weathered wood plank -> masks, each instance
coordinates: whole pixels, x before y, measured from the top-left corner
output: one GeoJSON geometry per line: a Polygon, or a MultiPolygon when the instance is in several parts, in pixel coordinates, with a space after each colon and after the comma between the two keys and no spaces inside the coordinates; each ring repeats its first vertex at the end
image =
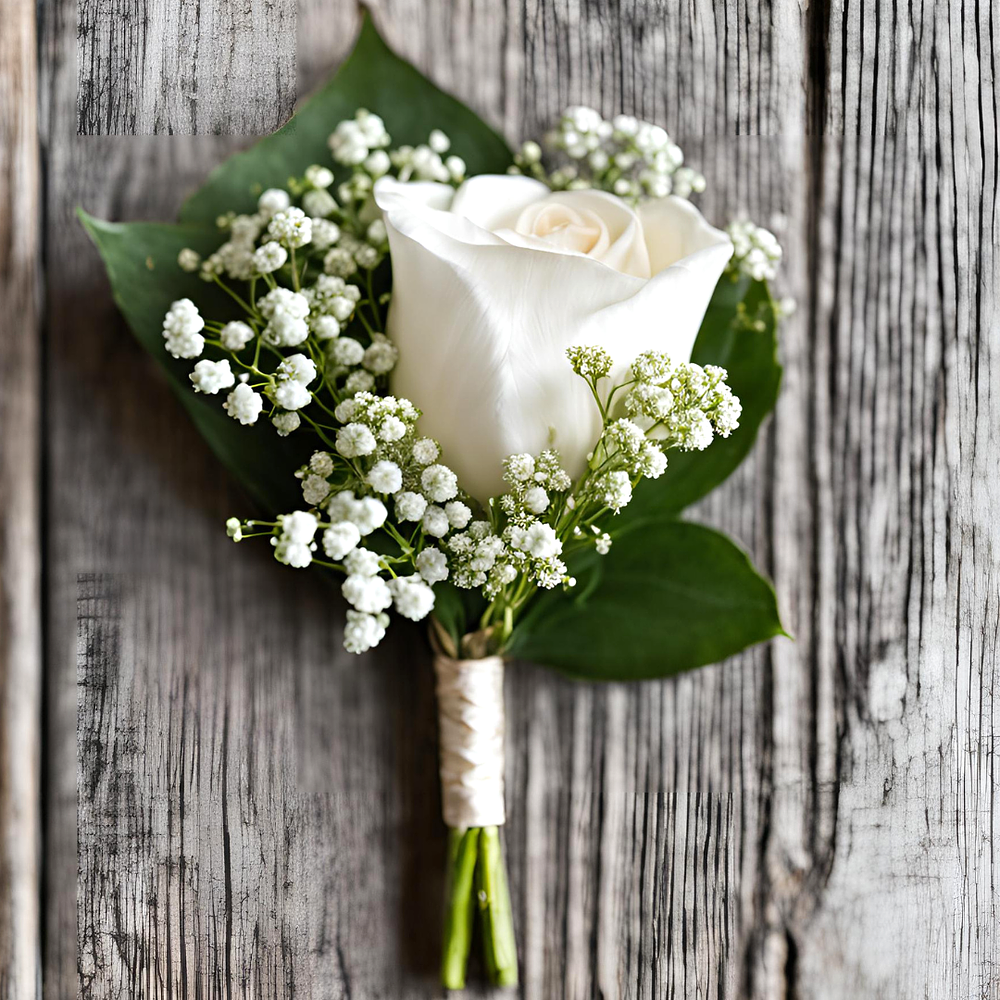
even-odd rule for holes
{"type": "Polygon", "coordinates": [[[997,802],[997,597],[1000,586],[998,467],[997,238],[996,5],[837,2],[813,26],[826,66],[816,110],[824,131],[812,145],[815,200],[810,264],[815,274],[807,343],[786,345],[790,371],[779,413],[778,521],[795,529],[778,535],[777,573],[787,602],[798,596],[798,647],[808,651],[809,671],[778,647],[776,684],[806,710],[779,739],[771,848],[774,904],[788,922],[796,997],[1000,997],[997,802]]]}
{"type": "Polygon", "coordinates": [[[40,959],[40,743],[42,655],[41,647],[40,514],[40,449],[39,222],[40,214],[34,7],[15,0],[0,0],[0,207],[0,493],[0,999],[27,1000],[36,996],[40,959]]]}
{"type": "Polygon", "coordinates": [[[286,121],[294,106],[296,95],[296,4],[291,0],[247,3],[223,0],[78,0],[78,64],[77,131],[82,135],[200,134],[260,135],[268,133],[286,121]]]}

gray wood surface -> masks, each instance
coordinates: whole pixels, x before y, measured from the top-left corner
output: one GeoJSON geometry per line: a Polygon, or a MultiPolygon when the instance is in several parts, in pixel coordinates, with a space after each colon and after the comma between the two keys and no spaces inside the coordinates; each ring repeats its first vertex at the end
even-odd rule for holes
{"type": "Polygon", "coordinates": [[[291,0],[78,0],[76,13],[78,82],[77,129],[81,135],[209,134],[238,135],[263,135],[282,125],[293,109],[296,97],[296,3],[291,0]]]}
{"type": "Polygon", "coordinates": [[[0,303],[0,617],[0,999],[27,1000],[36,996],[40,954],[40,761],[42,654],[40,618],[40,358],[39,341],[40,203],[36,108],[35,12],[32,6],[13,0],[0,0],[0,303]]]}
{"type": "MultiPolygon", "coordinates": [[[[525,997],[998,998],[997,663],[1000,536],[995,89],[997,13],[991,4],[715,2],[608,4],[391,1],[375,12],[390,43],[514,139],[541,132],[567,102],[635,112],[665,124],[710,181],[701,206],[719,223],[742,211],[778,232],[788,254],[782,285],[800,304],[784,335],[784,396],[752,459],[699,513],[744,541],[773,576],[795,637],[666,684],[579,687],[524,663],[508,670],[508,853],[525,997]]],[[[46,154],[46,701],[45,996],[433,996],[442,858],[432,676],[421,632],[396,626],[391,641],[361,662],[338,652],[341,607],[259,549],[229,544],[219,526],[242,503],[116,316],[98,262],[70,213],[77,202],[108,218],[167,218],[207,170],[238,143],[218,137],[77,138],[74,7],[52,0],[41,11],[42,137],[46,154]]],[[[317,84],[346,52],[358,19],[354,6],[304,0],[298,11],[300,92],[317,84]]]]}

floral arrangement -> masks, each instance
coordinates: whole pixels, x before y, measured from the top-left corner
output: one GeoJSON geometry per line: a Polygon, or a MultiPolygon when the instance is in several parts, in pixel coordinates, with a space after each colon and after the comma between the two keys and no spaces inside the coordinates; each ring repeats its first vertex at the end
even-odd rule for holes
{"type": "Polygon", "coordinates": [[[342,644],[357,655],[379,644],[394,615],[431,624],[439,696],[443,813],[452,840],[441,971],[446,987],[462,987],[477,913],[489,978],[501,985],[516,983],[518,970],[511,909],[498,828],[504,823],[503,659],[524,656],[586,678],[660,677],[713,661],[782,632],[772,591],[737,547],[716,533],[677,518],[681,510],[723,480],[745,456],[778,391],[775,326],[786,310],[768,292],[782,252],[772,234],[744,220],[716,230],[688,200],[706,187],[663,128],[623,114],[607,120],[590,107],[569,107],[543,145],[528,140],[514,156],[486,126],[388,51],[367,21],[353,57],[288,127],[222,166],[185,207],[182,226],[117,225],[84,219],[104,257],[119,303],[142,342],[159,355],[204,434],[258,503],[256,516],[229,519],[230,538],[267,538],[278,561],[293,568],[321,567],[334,576],[347,606],[342,644]]]}

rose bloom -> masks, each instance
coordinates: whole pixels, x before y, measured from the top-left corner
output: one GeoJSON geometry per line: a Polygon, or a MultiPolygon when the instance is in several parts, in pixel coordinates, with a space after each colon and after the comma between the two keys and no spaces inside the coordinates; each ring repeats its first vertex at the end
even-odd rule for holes
{"type": "Polygon", "coordinates": [[[733,249],[727,235],[709,225],[692,204],[675,196],[644,202],[635,210],[612,194],[585,190],[553,193],[545,184],[528,177],[481,175],[466,181],[457,191],[442,184],[380,179],[374,197],[386,220],[393,270],[393,296],[386,330],[399,347],[399,361],[391,376],[392,392],[413,401],[423,412],[421,432],[440,440],[444,460],[458,473],[461,486],[481,502],[504,491],[502,460],[509,455],[556,447],[570,475],[580,475],[601,430],[601,419],[587,384],[573,372],[564,353],[571,345],[600,345],[614,358],[613,380],[621,381],[634,357],[649,349],[665,350],[673,361],[687,361],[708,303],[733,249]]]}

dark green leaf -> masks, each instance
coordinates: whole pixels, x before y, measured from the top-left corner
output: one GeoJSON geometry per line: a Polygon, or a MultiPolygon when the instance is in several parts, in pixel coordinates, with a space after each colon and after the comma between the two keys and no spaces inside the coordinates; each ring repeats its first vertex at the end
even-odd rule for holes
{"type": "Polygon", "coordinates": [[[668,519],[638,524],[617,537],[609,555],[601,557],[591,550],[571,567],[580,580],[579,595],[550,592],[541,595],[515,631],[509,654],[553,667],[576,678],[595,680],[632,680],[669,676],[724,659],[751,645],[783,633],[772,587],[752,566],[746,554],[720,533],[702,526],[668,519]]]}
{"type": "Polygon", "coordinates": [[[434,616],[446,630],[451,637],[456,649],[461,649],[461,640],[464,635],[477,629],[479,620],[486,608],[486,601],[478,590],[459,589],[448,582],[436,584],[434,590],[435,599],[434,616]]]}
{"type": "Polygon", "coordinates": [[[622,527],[646,518],[674,515],[706,495],[723,481],[740,465],[754,444],[760,425],[776,404],[782,370],[777,358],[776,321],[774,309],[766,283],[743,278],[735,282],[725,274],[716,289],[702,325],[692,355],[693,362],[723,366],[729,373],[728,382],[743,404],[740,427],[727,439],[718,438],[703,452],[669,451],[667,470],[659,480],[642,482],[636,490],[633,500],[615,522],[622,527]]]}
{"type": "Polygon", "coordinates": [[[441,129],[452,139],[452,152],[464,158],[470,174],[503,173],[513,160],[505,141],[463,104],[441,91],[412,66],[398,57],[384,44],[366,12],[355,48],[331,80],[301,106],[286,125],[245,152],[235,155],[211,173],[207,183],[187,201],[181,213],[182,221],[211,223],[223,210],[254,211],[259,191],[271,186],[284,187],[290,176],[299,176],[311,162],[333,166],[326,142],[337,122],[353,116],[356,110],[363,107],[382,116],[395,145],[424,143],[433,129],[441,129]]]}

